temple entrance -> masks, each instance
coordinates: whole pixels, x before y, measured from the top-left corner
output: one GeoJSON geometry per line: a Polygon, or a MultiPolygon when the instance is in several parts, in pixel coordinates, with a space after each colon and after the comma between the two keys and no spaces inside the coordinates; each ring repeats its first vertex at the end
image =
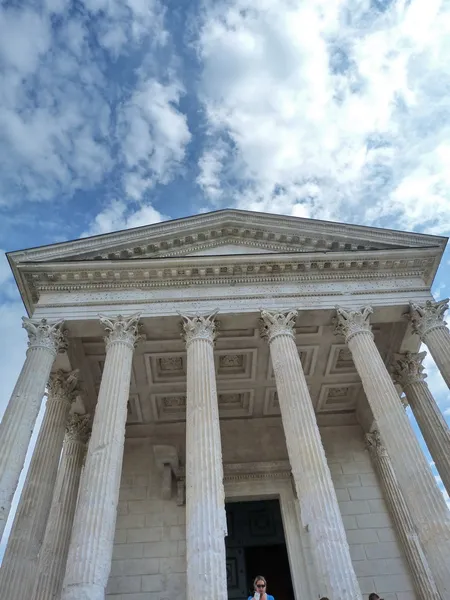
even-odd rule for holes
{"type": "Polygon", "coordinates": [[[277,500],[234,502],[226,504],[228,535],[226,540],[228,600],[246,600],[248,596],[253,595],[253,579],[260,574],[268,580],[268,593],[273,595],[278,600],[293,600],[294,596],[279,501],[277,500]]]}

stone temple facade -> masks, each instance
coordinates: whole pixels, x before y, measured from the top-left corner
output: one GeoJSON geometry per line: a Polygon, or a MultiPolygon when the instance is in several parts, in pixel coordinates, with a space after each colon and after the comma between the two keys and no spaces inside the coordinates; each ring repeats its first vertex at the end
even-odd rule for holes
{"type": "Polygon", "coordinates": [[[447,241],[441,237],[232,210],[225,210],[121,232],[10,253],[8,257],[29,316],[22,320],[30,340],[23,367],[0,427],[0,525],[3,532],[43,395],[47,395],[45,413],[0,572],[1,600],[242,600],[250,594],[252,577],[261,574],[268,578],[268,591],[279,600],[304,600],[327,596],[332,600],[359,600],[375,590],[386,600],[450,600],[450,513],[405,413],[405,403],[411,406],[445,486],[450,491],[450,433],[426,383],[421,342],[432,355],[446,382],[450,385],[450,333],[443,319],[447,301],[436,302],[429,291],[447,241]]]}

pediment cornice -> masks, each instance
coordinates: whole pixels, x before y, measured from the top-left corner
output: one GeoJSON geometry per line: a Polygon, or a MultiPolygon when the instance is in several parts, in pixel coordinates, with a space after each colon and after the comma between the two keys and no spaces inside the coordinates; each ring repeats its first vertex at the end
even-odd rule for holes
{"type": "Polygon", "coordinates": [[[179,256],[185,256],[192,252],[216,247],[221,244],[240,243],[252,248],[259,248],[274,252],[310,252],[316,250],[323,251],[366,250],[414,247],[445,247],[446,238],[434,236],[307,219],[226,209],[215,212],[109,234],[76,240],[48,246],[9,253],[9,257],[15,263],[34,261],[79,260],[116,260],[179,256]]]}

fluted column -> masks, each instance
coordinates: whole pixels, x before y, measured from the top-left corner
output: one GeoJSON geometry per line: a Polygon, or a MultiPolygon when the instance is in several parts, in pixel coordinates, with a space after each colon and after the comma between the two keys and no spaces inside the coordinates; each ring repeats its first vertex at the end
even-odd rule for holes
{"type": "Polygon", "coordinates": [[[38,320],[23,318],[23,326],[27,331],[29,340],[27,353],[25,361],[0,425],[0,540],[3,533],[10,510],[12,501],[24,463],[32,433],[40,407],[52,366],[58,351],[64,347],[64,336],[61,330],[62,321],[49,323],[46,319],[38,320]]]}
{"type": "Polygon", "coordinates": [[[354,311],[337,308],[336,333],[344,336],[350,350],[357,370],[359,374],[368,400],[412,516],[442,599],[450,600],[450,513],[410,424],[407,416],[399,401],[398,394],[388,371],[374,342],[369,319],[372,309],[366,308],[360,311],[354,311]]]}
{"type": "Polygon", "coordinates": [[[311,547],[317,572],[320,594],[338,600],[361,599],[361,594],[350,555],[349,548],[337,499],[321,439],[312,403],[297,348],[293,329],[297,313],[293,311],[286,314],[262,311],[261,315],[264,327],[262,333],[267,336],[275,378],[287,448],[303,524],[308,530],[311,540],[311,547]]]}
{"type": "Polygon", "coordinates": [[[426,344],[441,374],[450,388],[450,332],[444,320],[444,314],[449,305],[449,299],[439,301],[428,301],[423,305],[419,305],[411,302],[409,316],[413,327],[413,331],[418,334],[422,342],[426,344]]]}
{"type": "Polygon", "coordinates": [[[78,394],[78,371],[67,373],[60,371],[50,376],[48,387],[48,397],[44,416],[20,499],[0,572],[0,593],[2,600],[16,600],[20,598],[29,598],[33,588],[36,574],[38,557],[42,542],[50,509],[58,468],[66,423],[71,403],[78,394]]]}
{"type": "Polygon", "coordinates": [[[226,522],[221,444],[213,349],[215,334],[215,313],[209,316],[183,316],[187,355],[186,449],[186,529],[187,561],[187,600],[198,600],[202,599],[227,600],[226,556],[225,551],[226,522]]]}
{"type": "Polygon", "coordinates": [[[450,430],[431,393],[425,380],[426,376],[422,362],[426,355],[426,351],[418,354],[408,353],[398,355],[394,365],[394,380],[401,385],[414,415],[420,428],[428,448],[446,489],[450,494],[450,430]]]}
{"type": "Polygon", "coordinates": [[[75,413],[70,416],[67,425],[62,454],[51,507],[41,551],[39,555],[37,574],[32,600],[56,600],[60,598],[75,510],[82,467],[87,443],[90,433],[90,423],[91,419],[89,415],[80,415],[75,413]]]}
{"type": "Polygon", "coordinates": [[[412,519],[404,498],[397,481],[388,453],[382,442],[378,431],[366,434],[367,446],[383,489],[385,499],[396,530],[397,535],[401,542],[410,570],[417,596],[421,600],[440,600],[440,596],[423,550],[412,519]]]}
{"type": "Polygon", "coordinates": [[[139,315],[125,317],[119,316],[113,320],[105,317],[100,318],[108,333],[106,337],[106,357],[83,475],[75,515],[67,562],[62,595],[62,600],[104,600],[105,590],[110,572],[123,457],[125,430],[133,354],[135,345],[138,339],[138,327],[139,315]]]}

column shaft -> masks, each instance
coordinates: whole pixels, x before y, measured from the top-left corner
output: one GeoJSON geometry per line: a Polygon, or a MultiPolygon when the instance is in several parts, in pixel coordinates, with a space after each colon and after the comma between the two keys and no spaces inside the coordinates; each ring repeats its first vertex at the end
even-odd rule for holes
{"type": "Polygon", "coordinates": [[[413,325],[413,329],[419,336],[422,342],[426,344],[442,376],[450,388],[450,332],[444,320],[444,314],[448,307],[449,300],[445,299],[438,302],[428,301],[422,306],[412,303],[410,307],[410,319],[413,325]]]}
{"type": "Polygon", "coordinates": [[[105,590],[110,572],[123,457],[125,430],[134,345],[137,339],[138,316],[124,318],[120,316],[113,320],[102,318],[102,322],[109,332],[106,342],[106,358],[83,475],[81,483],[68,556],[62,595],[62,600],[104,600],[105,590]]]}
{"type": "Polygon", "coordinates": [[[226,523],[221,444],[213,349],[214,331],[214,314],[209,317],[184,317],[187,349],[187,404],[186,427],[186,523],[187,545],[187,600],[198,600],[202,599],[227,600],[226,556],[225,549],[226,523]]]}
{"type": "Polygon", "coordinates": [[[60,371],[49,378],[49,393],[44,416],[11,531],[0,572],[0,586],[2,600],[15,600],[19,598],[30,598],[36,574],[38,557],[44,535],[56,479],[66,423],[70,405],[76,394],[77,372],[66,374],[60,371]]]}
{"type": "Polygon", "coordinates": [[[395,526],[397,535],[402,545],[408,564],[418,598],[422,600],[439,600],[440,596],[409,511],[399,486],[388,454],[381,442],[379,431],[367,434],[367,444],[376,471],[379,477],[384,493],[384,497],[395,526]]]}
{"type": "Polygon", "coordinates": [[[402,387],[414,415],[420,428],[428,448],[446,489],[450,494],[450,430],[431,393],[425,380],[426,376],[422,362],[427,353],[423,352],[419,354],[407,353],[403,355],[398,355],[394,367],[394,378],[402,387]]]}
{"type": "Polygon", "coordinates": [[[289,458],[300,508],[303,525],[307,527],[311,540],[311,549],[319,579],[319,587],[321,595],[331,597],[335,600],[361,599],[361,594],[354,570],[344,527],[335,491],[318,428],[313,406],[305,378],[292,330],[297,312],[293,311],[287,315],[269,313],[263,310],[262,317],[267,329],[271,355],[289,458]]]}
{"type": "Polygon", "coordinates": [[[38,564],[35,588],[31,600],[53,600],[60,597],[65,569],[77,498],[82,467],[86,448],[86,444],[90,430],[90,415],[80,416],[74,413],[68,424],[50,512],[38,564]]]}
{"type": "Polygon", "coordinates": [[[363,312],[338,309],[338,326],[337,331],[344,334],[365,391],[369,403],[390,457],[416,526],[442,599],[450,599],[450,513],[412,429],[404,410],[399,401],[398,394],[374,342],[368,321],[371,309],[367,308],[363,312]]]}
{"type": "Polygon", "coordinates": [[[58,350],[63,344],[63,335],[60,328],[61,322],[49,324],[45,319],[39,321],[23,318],[23,327],[27,330],[29,337],[27,356],[0,425],[0,539],[1,539],[10,511],[12,501],[24,463],[32,433],[40,407],[52,366],[58,350]]]}

